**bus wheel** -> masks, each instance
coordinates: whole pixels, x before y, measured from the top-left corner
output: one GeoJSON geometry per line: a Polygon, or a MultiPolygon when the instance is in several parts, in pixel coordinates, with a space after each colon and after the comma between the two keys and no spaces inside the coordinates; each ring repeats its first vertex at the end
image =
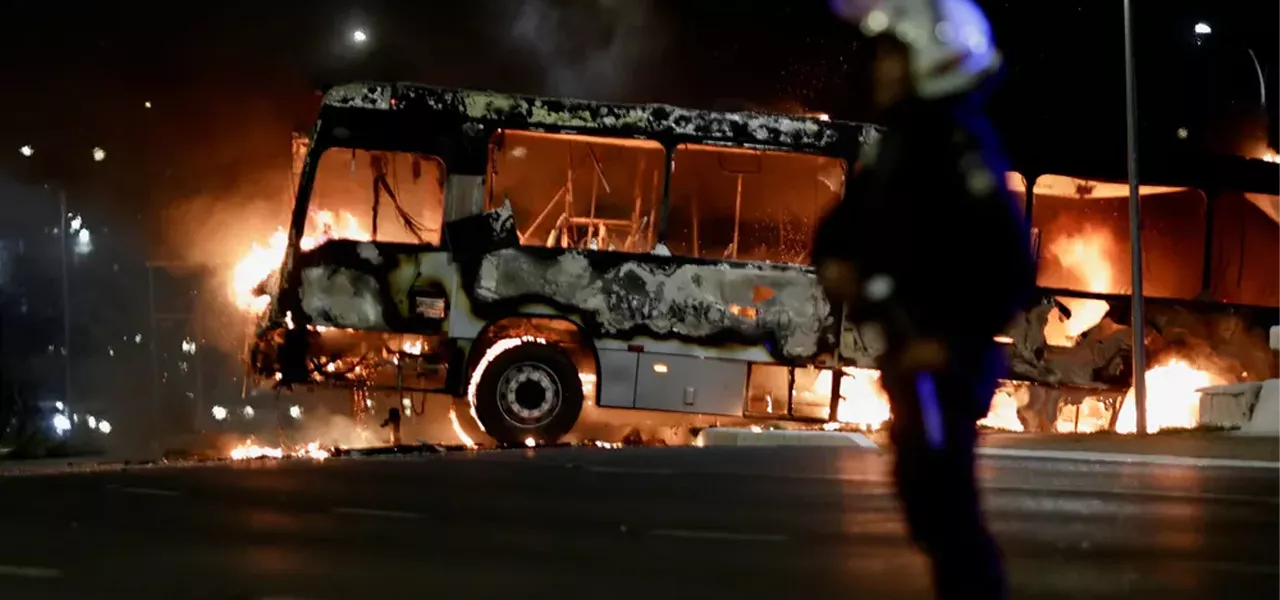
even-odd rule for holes
{"type": "Polygon", "coordinates": [[[582,410],[583,392],[578,370],[568,355],[555,346],[539,343],[523,343],[498,354],[479,374],[474,400],[477,417],[486,433],[500,444],[514,445],[555,443],[573,428],[582,410]]]}

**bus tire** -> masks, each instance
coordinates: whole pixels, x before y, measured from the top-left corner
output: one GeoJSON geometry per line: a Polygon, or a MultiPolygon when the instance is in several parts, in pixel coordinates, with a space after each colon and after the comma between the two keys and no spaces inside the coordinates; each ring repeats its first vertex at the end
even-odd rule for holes
{"type": "Polygon", "coordinates": [[[568,355],[556,346],[539,343],[523,343],[498,354],[479,375],[474,401],[476,416],[487,434],[501,445],[526,445],[531,438],[537,444],[556,443],[573,428],[581,412],[584,395],[578,369],[568,355]]]}

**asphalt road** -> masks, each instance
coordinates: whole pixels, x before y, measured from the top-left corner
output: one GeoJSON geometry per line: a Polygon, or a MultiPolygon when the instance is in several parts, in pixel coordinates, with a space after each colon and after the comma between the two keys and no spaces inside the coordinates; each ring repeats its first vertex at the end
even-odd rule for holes
{"type": "MultiPolygon", "coordinates": [[[[413,459],[334,459],[324,462],[276,461],[0,478],[0,599],[167,598],[371,598],[458,599],[505,598],[928,598],[925,564],[907,541],[887,477],[888,457],[872,451],[829,448],[757,448],[561,449],[449,454],[413,459]]],[[[1015,598],[1277,598],[1280,594],[1280,479],[1276,470],[1113,464],[987,457],[983,465],[990,519],[1009,557],[1015,598]]]]}

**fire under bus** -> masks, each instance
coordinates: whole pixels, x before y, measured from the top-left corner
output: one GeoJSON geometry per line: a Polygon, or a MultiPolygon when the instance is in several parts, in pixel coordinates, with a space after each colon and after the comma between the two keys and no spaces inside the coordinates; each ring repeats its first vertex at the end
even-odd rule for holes
{"type": "MultiPolygon", "coordinates": [[[[466,406],[485,433],[501,444],[552,443],[572,433],[585,408],[684,419],[799,421],[879,426],[890,416],[873,364],[880,349],[841,319],[808,268],[811,238],[818,219],[843,197],[846,177],[859,154],[880,135],[875,126],[799,116],[693,110],[664,105],[626,105],[397,84],[359,83],[330,89],[302,161],[282,267],[258,287],[264,309],[248,357],[258,379],[282,387],[329,385],[353,390],[353,412],[364,411],[368,394],[448,394],[466,406]]],[[[1012,323],[1006,337],[1015,380],[998,392],[986,424],[1020,431],[1038,397],[1052,396],[1045,428],[1062,430],[1063,405],[1074,411],[1068,431],[1115,429],[1132,375],[1126,371],[1128,330],[1087,304],[1048,296],[1012,323]]]]}

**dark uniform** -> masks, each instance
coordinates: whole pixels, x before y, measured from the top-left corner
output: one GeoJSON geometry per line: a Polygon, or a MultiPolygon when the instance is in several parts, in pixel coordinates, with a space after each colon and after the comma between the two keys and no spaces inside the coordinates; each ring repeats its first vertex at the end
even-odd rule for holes
{"type": "Polygon", "coordinates": [[[871,301],[866,293],[849,297],[850,318],[856,322],[879,324],[885,336],[886,352],[880,357],[883,385],[892,402],[891,438],[898,452],[894,474],[912,539],[932,558],[938,598],[1003,598],[1006,589],[999,551],[983,523],[974,473],[976,422],[987,414],[1004,359],[994,339],[1029,299],[1035,280],[1027,229],[1004,184],[1005,163],[990,126],[971,96],[935,100],[907,99],[886,113],[886,132],[849,186],[846,200],[822,221],[816,238],[814,256],[819,265],[832,260],[849,266],[853,285],[847,289],[862,291],[873,277],[892,282],[892,291],[884,301],[871,301]],[[946,352],[934,365],[909,364],[914,343],[929,339],[946,352]]]}

